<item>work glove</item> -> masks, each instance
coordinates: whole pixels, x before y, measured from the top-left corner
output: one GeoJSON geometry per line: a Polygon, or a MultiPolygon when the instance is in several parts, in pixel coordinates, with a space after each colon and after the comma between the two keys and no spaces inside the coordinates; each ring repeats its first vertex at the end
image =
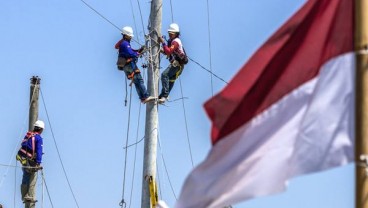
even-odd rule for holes
{"type": "Polygon", "coordinates": [[[163,37],[159,37],[158,40],[158,42],[162,43],[166,42],[165,41],[163,37]]]}
{"type": "Polygon", "coordinates": [[[146,48],[144,45],[137,51],[140,53],[142,53],[146,48]]]}

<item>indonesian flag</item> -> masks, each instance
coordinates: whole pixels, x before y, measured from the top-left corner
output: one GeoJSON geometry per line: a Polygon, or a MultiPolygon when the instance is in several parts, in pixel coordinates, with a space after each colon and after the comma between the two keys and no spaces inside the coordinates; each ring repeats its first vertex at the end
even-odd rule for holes
{"type": "Polygon", "coordinates": [[[310,0],[263,45],[240,70],[230,83],[217,95],[205,103],[205,108],[212,121],[212,148],[206,159],[190,173],[186,180],[176,205],[177,208],[219,208],[255,197],[277,193],[285,190],[287,181],[295,176],[324,170],[352,162],[354,158],[354,97],[355,55],[353,51],[353,0],[310,0]]]}

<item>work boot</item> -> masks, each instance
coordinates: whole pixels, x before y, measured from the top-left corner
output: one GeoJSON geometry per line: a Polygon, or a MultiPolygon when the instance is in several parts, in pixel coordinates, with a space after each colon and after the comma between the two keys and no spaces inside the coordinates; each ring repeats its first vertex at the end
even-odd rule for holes
{"type": "Polygon", "coordinates": [[[33,202],[33,200],[34,202],[33,197],[29,196],[26,196],[23,198],[24,202],[33,202]]]}
{"type": "Polygon", "coordinates": [[[158,103],[161,104],[166,103],[164,102],[168,99],[166,97],[162,97],[158,99],[158,103]]]}
{"type": "Polygon", "coordinates": [[[145,104],[148,102],[155,100],[155,97],[150,96],[148,97],[141,102],[145,104]]]}

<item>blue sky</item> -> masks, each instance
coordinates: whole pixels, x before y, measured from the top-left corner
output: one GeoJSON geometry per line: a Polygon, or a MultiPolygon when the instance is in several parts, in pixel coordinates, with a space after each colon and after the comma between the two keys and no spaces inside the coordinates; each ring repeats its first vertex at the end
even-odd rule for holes
{"type": "MultiPolygon", "coordinates": [[[[15,0],[0,2],[0,15],[1,37],[0,58],[3,88],[0,92],[0,103],[1,127],[0,164],[15,165],[14,154],[28,126],[29,79],[34,75],[41,77],[41,87],[48,115],[40,98],[39,118],[46,122],[44,137],[44,169],[46,181],[54,207],[77,207],[68,186],[54,145],[53,134],[60,152],[61,157],[77,200],[80,207],[117,207],[122,198],[125,153],[123,147],[126,141],[129,108],[124,106],[125,90],[125,77],[115,66],[117,52],[113,45],[122,37],[114,25],[120,28],[129,24],[134,28],[136,36],[142,44],[148,21],[150,6],[149,1],[140,1],[142,16],[139,11],[137,1],[91,0],[85,1],[114,24],[107,22],[79,0],[43,0],[33,1],[15,0]],[[52,134],[48,118],[51,122],[52,134]]],[[[163,2],[162,30],[164,35],[173,18],[179,24],[185,49],[189,56],[204,66],[210,69],[209,43],[211,43],[212,71],[227,82],[267,38],[303,4],[305,0],[209,1],[211,41],[208,34],[207,1],[188,0],[184,1],[172,0],[172,12],[169,0],[163,2]]],[[[182,100],[175,101],[159,107],[159,133],[160,147],[157,154],[160,195],[172,208],[186,177],[192,168],[190,151],[195,165],[203,161],[210,148],[210,122],[203,109],[203,103],[212,96],[212,90],[216,93],[226,85],[213,76],[213,89],[210,74],[193,62],[189,62],[179,80],[175,84],[170,96],[172,100],[180,98],[183,91],[188,134],[187,138],[182,100]],[[166,173],[162,158],[164,158],[169,178],[166,173]]],[[[281,194],[252,200],[233,206],[237,208],[296,208],[349,208],[354,206],[354,165],[349,165],[320,173],[299,177],[290,181],[288,190],[281,194]]],[[[124,200],[133,207],[140,207],[143,148],[142,142],[137,145],[134,180],[133,175],[135,148],[129,148],[124,200]],[[131,189],[133,194],[130,201],[131,189]]],[[[21,170],[0,165],[0,201],[5,208],[22,206],[20,192],[21,170]]],[[[145,106],[141,106],[133,88],[129,138],[130,145],[144,136],[145,106]]],[[[45,191],[43,207],[52,207],[45,191]]],[[[42,195],[40,177],[37,185],[39,202],[42,195]]],[[[167,60],[162,56],[161,71],[167,67],[167,60]]],[[[138,48],[137,43],[131,45],[138,48]]]]}

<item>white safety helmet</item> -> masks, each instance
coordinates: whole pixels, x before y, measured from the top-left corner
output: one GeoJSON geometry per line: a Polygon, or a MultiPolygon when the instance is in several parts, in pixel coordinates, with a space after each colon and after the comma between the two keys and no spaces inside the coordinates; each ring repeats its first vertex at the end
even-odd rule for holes
{"type": "Polygon", "coordinates": [[[180,32],[178,24],[174,23],[173,23],[171,24],[170,25],[168,31],[168,32],[172,32],[179,33],[180,32]]]}
{"type": "Polygon", "coordinates": [[[127,26],[125,27],[123,27],[122,30],[121,34],[126,35],[132,37],[134,37],[133,33],[133,29],[131,27],[127,26]]]}
{"type": "Polygon", "coordinates": [[[44,129],[45,127],[45,125],[43,121],[39,120],[38,120],[34,123],[34,127],[38,127],[44,129]]]}

